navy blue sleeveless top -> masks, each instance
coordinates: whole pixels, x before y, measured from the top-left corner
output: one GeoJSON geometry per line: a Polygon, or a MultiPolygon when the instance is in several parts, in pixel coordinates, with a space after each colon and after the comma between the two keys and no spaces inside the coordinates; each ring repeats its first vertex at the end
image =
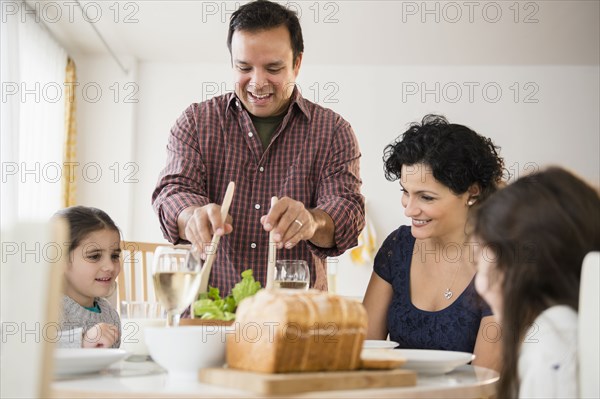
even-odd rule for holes
{"type": "Polygon", "coordinates": [[[393,291],[392,301],[388,310],[387,325],[391,341],[399,342],[399,348],[416,349],[431,349],[473,352],[481,319],[492,314],[488,305],[476,292],[473,278],[467,287],[451,305],[439,311],[431,312],[418,309],[412,304],[410,296],[410,267],[415,241],[409,226],[402,226],[387,237],[377,254],[374,263],[374,271],[383,279],[392,285],[393,291]]]}

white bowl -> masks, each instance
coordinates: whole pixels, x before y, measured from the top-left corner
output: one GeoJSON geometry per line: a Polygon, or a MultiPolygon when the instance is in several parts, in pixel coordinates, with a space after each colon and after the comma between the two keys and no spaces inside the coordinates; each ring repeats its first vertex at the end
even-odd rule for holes
{"type": "Polygon", "coordinates": [[[169,372],[170,378],[197,379],[199,369],[210,367],[222,367],[225,363],[226,333],[233,328],[230,327],[210,325],[206,326],[190,326],[147,328],[145,330],[146,345],[153,360],[169,372]]]}
{"type": "Polygon", "coordinates": [[[59,348],[54,351],[55,369],[55,374],[61,376],[65,375],[78,374],[97,372],[126,357],[129,353],[123,349],[105,348],[59,348]]]}

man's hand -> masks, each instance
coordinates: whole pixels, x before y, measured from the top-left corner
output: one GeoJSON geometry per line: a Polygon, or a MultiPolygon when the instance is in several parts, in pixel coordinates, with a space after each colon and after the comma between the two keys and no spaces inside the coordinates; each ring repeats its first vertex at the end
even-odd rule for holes
{"type": "Polygon", "coordinates": [[[268,214],[261,217],[261,222],[264,228],[267,232],[274,231],[273,239],[278,249],[286,248],[290,249],[303,240],[309,240],[314,244],[323,248],[329,248],[334,246],[334,227],[332,219],[323,211],[316,209],[307,210],[302,203],[287,197],[283,197],[270,209],[268,214]]]}
{"type": "Polygon", "coordinates": [[[98,323],[92,327],[83,335],[82,346],[84,348],[110,348],[119,339],[119,332],[116,325],[105,323],[98,323]]]}
{"type": "Polygon", "coordinates": [[[200,207],[189,207],[180,213],[178,222],[180,237],[187,240],[193,245],[197,247],[202,259],[206,259],[206,250],[209,250],[210,243],[214,234],[221,235],[229,234],[233,231],[232,218],[229,214],[224,222],[221,217],[221,206],[213,203],[200,207]]]}

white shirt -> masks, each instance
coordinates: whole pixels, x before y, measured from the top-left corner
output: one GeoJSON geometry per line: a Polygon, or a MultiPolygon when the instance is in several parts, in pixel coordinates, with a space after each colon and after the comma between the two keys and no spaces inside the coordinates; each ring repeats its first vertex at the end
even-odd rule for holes
{"type": "Polygon", "coordinates": [[[578,397],[577,383],[578,379],[577,362],[577,337],[578,315],[572,308],[564,305],[551,307],[540,314],[527,332],[522,344],[518,364],[518,371],[520,381],[519,398],[525,398],[574,398],[578,397]]]}

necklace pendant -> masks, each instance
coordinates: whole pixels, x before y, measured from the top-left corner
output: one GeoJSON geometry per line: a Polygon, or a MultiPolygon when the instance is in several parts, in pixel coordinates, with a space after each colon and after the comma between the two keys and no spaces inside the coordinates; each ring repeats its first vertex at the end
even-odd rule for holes
{"type": "Polygon", "coordinates": [[[444,296],[446,300],[450,300],[452,298],[453,294],[453,292],[448,288],[447,288],[443,295],[444,295],[444,296]]]}

